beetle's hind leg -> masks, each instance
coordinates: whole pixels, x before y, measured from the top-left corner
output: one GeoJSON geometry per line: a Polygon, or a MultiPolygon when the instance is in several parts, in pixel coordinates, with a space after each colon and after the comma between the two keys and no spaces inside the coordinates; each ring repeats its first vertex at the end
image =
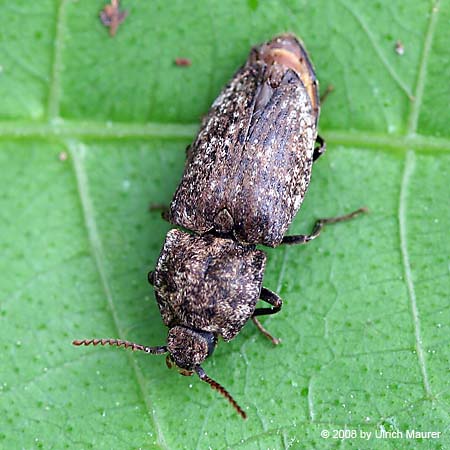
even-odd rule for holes
{"type": "Polygon", "coordinates": [[[285,236],[282,241],[282,244],[292,245],[299,244],[304,244],[318,237],[323,229],[324,225],[328,224],[341,222],[349,220],[360,214],[368,212],[368,208],[362,207],[357,210],[345,215],[336,217],[319,219],[315,223],[312,233],[309,235],[301,235],[285,236]]]}
{"type": "Polygon", "coordinates": [[[252,320],[255,324],[259,331],[271,341],[274,345],[278,345],[281,341],[281,340],[271,335],[268,330],[265,329],[256,317],[260,315],[269,315],[274,314],[280,311],[282,306],[282,299],[275,293],[268,289],[263,287],[260,294],[260,299],[272,305],[272,308],[258,308],[253,312],[252,320]]]}

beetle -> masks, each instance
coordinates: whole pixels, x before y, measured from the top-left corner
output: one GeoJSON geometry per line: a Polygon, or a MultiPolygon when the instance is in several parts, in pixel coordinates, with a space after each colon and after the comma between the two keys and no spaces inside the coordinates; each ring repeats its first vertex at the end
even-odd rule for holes
{"type": "Polygon", "coordinates": [[[279,296],[262,285],[266,256],[263,251],[256,249],[257,244],[273,247],[283,244],[302,244],[316,238],[325,224],[347,220],[366,210],[362,208],[344,216],[318,220],[310,235],[286,236],[286,232],[304,198],[310,181],[312,164],[325,150],[325,143],[317,134],[319,106],[318,84],[313,67],[301,42],[293,34],[284,34],[252,49],[247,61],[237,72],[212,105],[193,144],[188,148],[184,173],[170,206],[163,216],[173,224],[190,232],[173,229],[169,231],[155,268],[147,277],[153,286],[162,320],[169,329],[166,345],[151,347],[116,339],[86,339],[73,341],[73,345],[116,345],[153,354],[167,353],[166,363],[169,367],[176,366],[183,375],[196,374],[226,398],[244,419],[247,415],[225,388],[207,375],[201,365],[213,352],[219,339],[229,341],[235,337],[250,318],[275,345],[279,342],[258,321],[257,316],[276,313],[282,308],[282,301],[279,296]],[[259,299],[268,303],[270,308],[255,308],[259,299]]]}

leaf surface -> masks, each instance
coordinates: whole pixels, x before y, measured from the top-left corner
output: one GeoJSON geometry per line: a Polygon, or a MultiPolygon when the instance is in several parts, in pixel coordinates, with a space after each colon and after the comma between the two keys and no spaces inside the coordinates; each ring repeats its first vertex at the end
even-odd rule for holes
{"type": "Polygon", "coordinates": [[[66,0],[0,2],[3,24],[0,33],[0,274],[0,338],[0,448],[234,448],[450,448],[449,341],[449,198],[450,150],[448,88],[450,61],[450,4],[447,0],[394,2],[335,1],[176,1],[122,2],[129,15],[112,39],[97,17],[103,2],[66,0]],[[315,164],[310,191],[289,232],[308,233],[316,218],[346,213],[366,204],[371,214],[326,228],[321,237],[305,246],[270,249],[264,283],[284,298],[282,313],[261,320],[283,343],[275,349],[249,323],[233,342],[220,344],[204,369],[225,386],[248,412],[249,420],[243,422],[222,398],[197,379],[181,377],[165,368],[164,357],[103,348],[75,348],[69,343],[76,337],[118,337],[149,345],[163,345],[167,336],[145,276],[154,266],[169,226],[147,208],[150,203],[168,204],[180,178],[184,162],[184,148],[192,141],[202,115],[254,45],[282,31],[293,31],[304,39],[323,87],[332,84],[336,88],[322,107],[320,132],[328,141],[328,153],[315,164]],[[442,432],[437,439],[375,439],[374,432],[412,430],[442,432]],[[356,439],[323,439],[321,430],[356,429],[356,439]],[[191,67],[177,67],[173,61],[180,56],[192,59],[191,67]],[[405,46],[403,56],[394,51],[397,40],[405,46]],[[360,431],[373,432],[370,440],[360,439],[360,431]]]}

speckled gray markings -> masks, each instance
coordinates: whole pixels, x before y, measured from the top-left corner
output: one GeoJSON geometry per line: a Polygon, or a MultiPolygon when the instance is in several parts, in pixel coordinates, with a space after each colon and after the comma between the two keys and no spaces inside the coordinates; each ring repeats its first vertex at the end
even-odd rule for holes
{"type": "Polygon", "coordinates": [[[227,341],[233,338],[253,314],[261,289],[266,257],[264,252],[240,245],[229,239],[222,239],[207,235],[203,237],[192,235],[173,229],[167,235],[166,240],[156,267],[154,284],[157,300],[164,323],[170,328],[177,325],[215,333],[227,341]]]}
{"type": "Polygon", "coordinates": [[[310,179],[318,115],[317,84],[313,70],[302,48],[293,48],[297,41],[292,36],[284,35],[253,49],[246,64],[238,71],[213,104],[194,143],[189,149],[184,174],[170,207],[170,220],[175,224],[202,234],[211,231],[232,235],[238,242],[250,244],[256,243],[272,246],[280,244],[305,195],[310,179]],[[293,50],[305,59],[299,62],[293,59],[293,50]],[[303,70],[305,76],[301,79],[301,73],[293,69],[303,70]]]}

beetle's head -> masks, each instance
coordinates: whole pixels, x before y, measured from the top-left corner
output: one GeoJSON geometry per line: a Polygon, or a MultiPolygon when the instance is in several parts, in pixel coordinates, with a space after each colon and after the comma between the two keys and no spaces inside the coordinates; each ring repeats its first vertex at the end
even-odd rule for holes
{"type": "Polygon", "coordinates": [[[169,353],[165,361],[170,369],[175,364],[182,375],[192,375],[195,370],[206,358],[212,354],[218,341],[213,333],[195,330],[181,326],[174,326],[169,330],[167,344],[167,348],[169,353]]]}

